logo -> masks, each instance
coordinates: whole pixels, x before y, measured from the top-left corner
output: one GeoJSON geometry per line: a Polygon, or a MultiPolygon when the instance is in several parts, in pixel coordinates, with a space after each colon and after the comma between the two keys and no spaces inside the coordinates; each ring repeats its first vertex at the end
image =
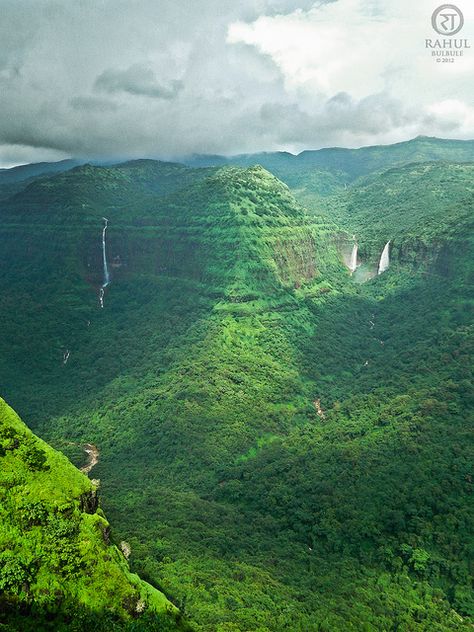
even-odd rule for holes
{"type": "Polygon", "coordinates": [[[463,27],[464,23],[464,16],[460,9],[454,5],[450,4],[444,4],[439,7],[433,12],[431,20],[433,28],[439,35],[450,36],[457,34],[463,27]]]}
{"type": "Polygon", "coordinates": [[[433,28],[439,36],[435,39],[431,38],[425,38],[425,49],[429,50],[432,58],[437,64],[452,64],[464,57],[468,50],[472,48],[469,40],[452,37],[461,31],[464,25],[464,17],[462,11],[456,6],[452,4],[443,4],[434,11],[431,17],[431,23],[433,28]]]}

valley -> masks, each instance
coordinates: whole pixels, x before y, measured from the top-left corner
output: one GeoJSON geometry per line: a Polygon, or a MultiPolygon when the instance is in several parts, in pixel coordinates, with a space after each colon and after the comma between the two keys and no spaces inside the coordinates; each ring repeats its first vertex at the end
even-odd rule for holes
{"type": "MultiPolygon", "coordinates": [[[[352,630],[446,631],[471,629],[474,615],[472,592],[473,507],[472,502],[472,360],[474,143],[421,138],[397,145],[355,150],[262,154],[234,158],[196,157],[184,164],[140,160],[109,166],[74,164],[0,182],[0,309],[3,335],[0,340],[0,393],[35,433],[100,482],[101,505],[112,525],[111,542],[129,542],[131,570],[167,596],[195,632],[330,632],[352,630]]],[[[161,626],[186,625],[171,618],[161,626]]]]}

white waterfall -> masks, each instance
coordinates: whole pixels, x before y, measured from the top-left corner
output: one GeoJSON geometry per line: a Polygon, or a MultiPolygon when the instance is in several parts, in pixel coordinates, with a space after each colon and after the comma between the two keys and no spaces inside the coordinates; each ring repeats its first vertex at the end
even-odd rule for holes
{"type": "Polygon", "coordinates": [[[358,255],[358,245],[359,244],[355,243],[354,244],[351,255],[349,265],[349,269],[352,274],[356,269],[357,267],[358,255]]]}
{"type": "Polygon", "coordinates": [[[378,270],[378,275],[382,274],[384,272],[389,268],[390,260],[390,255],[389,257],[390,251],[390,239],[386,244],[382,252],[379,263],[378,270]]]}
{"type": "Polygon", "coordinates": [[[103,270],[103,282],[101,287],[99,291],[99,303],[101,308],[105,307],[104,306],[104,293],[105,288],[109,285],[110,281],[110,276],[108,268],[106,253],[106,233],[108,225],[108,219],[103,216],[104,224],[102,235],[102,248],[103,270]]]}
{"type": "Polygon", "coordinates": [[[108,224],[108,219],[104,217],[104,226],[102,234],[102,244],[103,266],[103,277],[104,279],[102,287],[105,288],[110,282],[110,278],[107,261],[106,254],[106,232],[108,224]]]}

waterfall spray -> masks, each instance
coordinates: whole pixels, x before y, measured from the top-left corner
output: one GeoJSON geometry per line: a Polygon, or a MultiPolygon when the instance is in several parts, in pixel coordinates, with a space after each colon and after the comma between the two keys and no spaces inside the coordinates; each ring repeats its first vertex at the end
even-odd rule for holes
{"type": "Polygon", "coordinates": [[[378,270],[378,275],[382,274],[384,272],[389,268],[390,260],[389,252],[390,250],[390,239],[386,244],[382,252],[379,263],[378,270]]]}
{"type": "Polygon", "coordinates": [[[104,300],[105,288],[109,285],[110,281],[110,275],[109,273],[106,255],[106,233],[108,225],[108,219],[103,216],[104,224],[102,235],[102,248],[103,270],[103,282],[101,287],[99,291],[99,303],[101,308],[105,307],[104,306],[104,300]]]}

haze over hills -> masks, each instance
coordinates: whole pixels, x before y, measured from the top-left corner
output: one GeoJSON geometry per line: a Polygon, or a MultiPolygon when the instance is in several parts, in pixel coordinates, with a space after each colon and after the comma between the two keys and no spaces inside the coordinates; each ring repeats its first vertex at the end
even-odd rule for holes
{"type": "Polygon", "coordinates": [[[208,632],[307,632],[343,630],[469,630],[474,614],[471,584],[473,533],[470,425],[472,421],[472,224],[474,143],[421,138],[395,146],[239,157],[220,167],[218,159],[193,159],[193,167],[147,160],[108,166],[79,165],[60,174],[46,174],[0,193],[0,305],[3,335],[0,340],[1,393],[39,435],[80,465],[83,443],[95,443],[101,454],[93,474],[101,479],[102,502],[114,528],[112,538],[130,542],[132,569],[171,598],[196,630],[208,632]],[[376,274],[385,245],[388,256],[386,272],[376,274]],[[354,252],[356,269],[349,270],[354,252]]]}
{"type": "MultiPolygon", "coordinates": [[[[344,189],[358,178],[393,167],[413,163],[440,161],[459,162],[470,162],[474,160],[474,141],[454,140],[420,136],[411,140],[391,145],[361,147],[357,149],[350,149],[337,147],[303,151],[297,155],[286,152],[265,152],[232,156],[221,156],[197,155],[179,158],[177,163],[166,163],[171,166],[179,164],[195,168],[233,166],[248,167],[258,164],[270,171],[290,187],[299,201],[311,207],[314,202],[314,197],[327,196],[344,189]]],[[[34,179],[52,173],[65,171],[76,165],[85,164],[85,160],[72,159],[53,163],[40,163],[36,165],[24,165],[10,169],[0,170],[0,199],[12,195],[34,179]]],[[[156,191],[169,192],[163,180],[158,177],[156,191]]],[[[122,163],[127,171],[131,165],[145,165],[145,161],[137,160],[122,163]]],[[[157,161],[147,160],[149,165],[157,161]]],[[[175,169],[175,177],[180,173],[175,169]]]]}
{"type": "Polygon", "coordinates": [[[266,152],[229,157],[197,155],[184,161],[188,163],[194,163],[194,166],[223,166],[230,163],[242,166],[249,166],[258,162],[264,166],[267,161],[272,161],[272,165],[275,169],[280,165],[296,164],[317,167],[322,167],[326,170],[338,170],[350,174],[353,178],[392,166],[406,164],[412,162],[420,162],[440,160],[450,160],[454,162],[471,161],[474,149],[474,140],[454,140],[420,136],[413,139],[390,145],[380,145],[363,147],[352,149],[340,147],[332,147],[315,150],[306,150],[296,155],[286,152],[266,152]]]}
{"type": "MultiPolygon", "coordinates": [[[[270,171],[292,188],[297,189],[300,183],[305,187],[317,186],[316,191],[320,193],[331,193],[335,184],[343,186],[359,177],[394,166],[407,164],[411,162],[447,161],[454,162],[469,162],[474,160],[474,140],[453,140],[422,136],[392,145],[378,145],[351,149],[340,147],[331,147],[315,150],[306,150],[296,155],[286,152],[264,152],[232,156],[204,155],[183,156],[177,159],[178,163],[193,167],[220,167],[228,165],[247,167],[259,164],[270,171]]],[[[71,159],[53,163],[41,163],[0,170],[0,184],[4,185],[55,172],[65,171],[78,164],[84,164],[86,160],[71,159]]],[[[131,164],[143,162],[139,160],[123,164],[131,164]]]]}

